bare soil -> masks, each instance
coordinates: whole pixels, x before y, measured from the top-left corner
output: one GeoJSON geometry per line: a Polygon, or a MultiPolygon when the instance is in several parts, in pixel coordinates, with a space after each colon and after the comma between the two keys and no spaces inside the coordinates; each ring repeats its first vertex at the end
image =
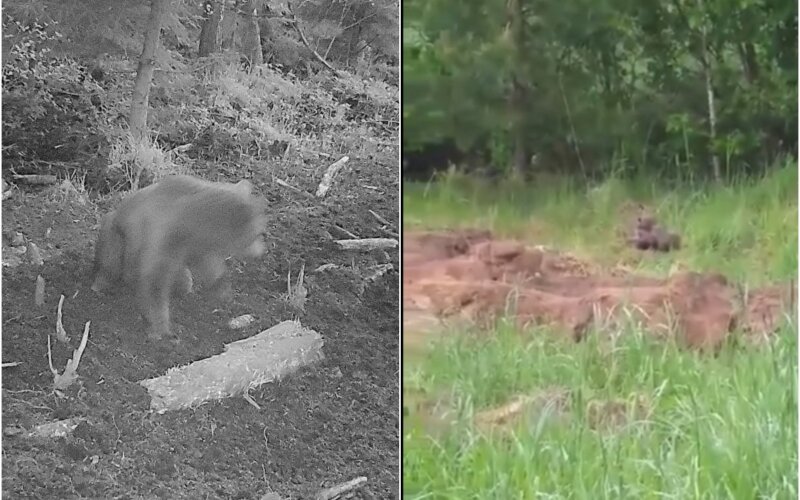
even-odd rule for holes
{"type": "Polygon", "coordinates": [[[487,231],[462,231],[458,232],[423,232],[404,235],[403,270],[404,345],[414,348],[424,341],[422,332],[434,330],[431,326],[454,320],[487,326],[501,315],[509,315],[522,329],[533,324],[547,324],[571,340],[579,341],[592,331],[609,333],[625,331],[620,325],[631,318],[656,337],[673,339],[683,346],[715,351],[735,333],[746,342],[759,343],[771,337],[780,325],[786,312],[793,310],[796,295],[791,284],[769,286],[745,291],[718,273],[678,272],[666,278],[638,276],[621,269],[603,269],[565,254],[539,247],[528,247],[517,241],[497,240],[487,231]]]}
{"type": "MultiPolygon", "coordinates": [[[[397,498],[399,479],[398,251],[347,252],[337,248],[332,239],[347,238],[335,225],[362,237],[386,237],[369,209],[389,220],[397,232],[398,184],[396,163],[350,160],[322,202],[272,183],[272,174],[289,180],[287,172],[265,172],[254,166],[251,181],[272,207],[267,255],[259,261],[229,264],[236,298],[226,305],[200,293],[173,301],[172,318],[183,343],[148,341],[131,293],[97,295],[88,288],[98,218],[119,201],[113,198],[101,207],[53,189],[23,188],[3,203],[2,361],[22,363],[2,371],[3,498],[221,498],[254,499],[272,491],[284,498],[308,498],[321,489],[365,475],[369,481],[353,493],[353,498],[397,498]],[[266,384],[249,392],[260,411],[241,397],[208,403],[196,409],[155,414],[149,411],[148,392],[136,382],[222,351],[223,344],[247,337],[292,317],[325,336],[324,361],[301,370],[279,382],[266,384]],[[60,395],[55,394],[47,357],[47,336],[54,331],[59,295],[65,295],[63,323],[71,339],[68,346],[53,341],[53,362],[59,373],[79,343],[84,323],[91,320],[89,343],[79,367],[81,382],[60,395]],[[23,435],[41,423],[76,417],[86,420],[69,437],[34,440],[23,435]],[[308,298],[304,311],[295,310],[280,297],[287,291],[287,274],[295,278],[304,263],[308,298]],[[9,245],[16,230],[39,247],[45,264],[37,267],[25,256],[14,255],[9,245]],[[257,319],[243,330],[229,330],[225,325],[230,318],[249,313],[257,319]],[[44,307],[33,305],[37,274],[46,280],[44,307]],[[392,263],[395,269],[372,280],[376,265],[392,263]],[[337,267],[314,271],[326,263],[337,267]]],[[[293,185],[312,194],[322,175],[291,177],[293,185]]]]}

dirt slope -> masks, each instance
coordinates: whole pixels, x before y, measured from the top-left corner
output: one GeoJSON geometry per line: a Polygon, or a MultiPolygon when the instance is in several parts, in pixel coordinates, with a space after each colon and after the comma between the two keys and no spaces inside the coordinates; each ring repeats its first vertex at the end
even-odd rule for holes
{"type": "Polygon", "coordinates": [[[749,291],[745,300],[736,286],[719,274],[681,272],[664,279],[636,276],[623,271],[608,272],[566,255],[512,241],[493,239],[491,233],[479,231],[446,233],[426,232],[404,235],[404,255],[403,294],[404,320],[408,329],[426,328],[442,318],[459,319],[486,325],[501,314],[509,313],[521,328],[531,324],[549,324],[573,339],[581,340],[593,325],[602,327],[599,331],[618,332],[614,325],[629,316],[644,325],[649,333],[662,337],[675,336],[678,343],[695,348],[717,348],[733,331],[740,330],[747,341],[759,342],[773,334],[794,297],[789,285],[778,285],[749,291]]]}

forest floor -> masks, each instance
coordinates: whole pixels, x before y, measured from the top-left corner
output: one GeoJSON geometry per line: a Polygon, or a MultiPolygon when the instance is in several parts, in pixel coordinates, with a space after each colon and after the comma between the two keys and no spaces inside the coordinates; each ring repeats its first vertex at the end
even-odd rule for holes
{"type": "Polygon", "coordinates": [[[334,239],[381,237],[398,232],[398,185],[397,146],[390,146],[367,158],[353,153],[324,199],[312,196],[327,166],[339,157],[330,156],[298,167],[290,162],[264,162],[240,158],[235,169],[219,172],[214,161],[198,161],[190,172],[211,179],[235,181],[246,176],[270,206],[264,258],[229,265],[235,293],[233,301],[223,304],[200,293],[172,300],[172,320],[185,340],[180,344],[148,340],[131,293],[97,294],[90,290],[90,273],[99,218],[119,202],[119,193],[96,202],[84,192],[19,185],[3,203],[2,360],[19,365],[2,368],[3,498],[223,498],[256,499],[271,491],[283,498],[308,498],[321,489],[364,476],[368,481],[354,492],[354,498],[397,498],[399,477],[398,250],[361,252],[341,250],[334,239]],[[220,353],[224,344],[256,334],[284,320],[295,319],[324,336],[324,360],[249,391],[260,410],[241,397],[207,403],[195,409],[156,414],[149,410],[150,396],[137,381],[162,375],[169,369],[220,353]],[[79,343],[85,322],[91,321],[88,345],[79,365],[80,382],[57,394],[48,364],[48,336],[55,332],[57,304],[63,294],[63,324],[71,339],[68,345],[52,342],[53,365],[60,372],[79,343]],[[37,425],[70,418],[82,422],[71,434],[53,439],[27,437],[37,425]],[[294,283],[303,265],[308,296],[303,312],[284,301],[289,273],[294,283]],[[39,247],[44,263],[38,266],[12,246],[17,233],[39,247]],[[227,328],[228,319],[250,313],[256,320],[240,331],[227,328]],[[46,280],[44,306],[35,307],[34,294],[38,275],[46,280]],[[307,196],[274,181],[283,178],[307,196]],[[382,223],[370,211],[390,222],[382,223]]]}
{"type": "Polygon", "coordinates": [[[797,452],[796,349],[797,166],[790,163],[759,180],[695,192],[696,187],[667,192],[654,189],[645,181],[608,181],[588,191],[556,185],[545,187],[492,184],[454,176],[428,185],[404,185],[403,298],[403,429],[404,493],[408,499],[458,495],[465,490],[476,497],[531,498],[549,497],[600,498],[795,496],[797,452]],[[666,253],[637,250],[630,245],[631,217],[641,202],[684,237],[681,250],[666,253]]]}

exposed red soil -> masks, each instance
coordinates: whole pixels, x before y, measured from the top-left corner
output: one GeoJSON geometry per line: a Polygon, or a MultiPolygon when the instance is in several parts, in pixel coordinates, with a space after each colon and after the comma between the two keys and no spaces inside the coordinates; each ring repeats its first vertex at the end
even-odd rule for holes
{"type": "Polygon", "coordinates": [[[758,342],[774,334],[795,297],[791,285],[778,285],[749,290],[745,299],[737,286],[718,273],[681,272],[664,279],[632,275],[626,272],[602,270],[573,257],[507,240],[495,240],[486,230],[444,233],[425,232],[404,234],[403,314],[417,325],[424,324],[423,317],[456,318],[486,326],[500,315],[509,315],[522,328],[532,324],[549,324],[571,339],[580,340],[596,325],[600,331],[619,331],[614,325],[631,318],[645,327],[645,331],[662,338],[673,337],[680,345],[704,349],[716,349],[735,331],[740,331],[746,341],[758,342]]]}

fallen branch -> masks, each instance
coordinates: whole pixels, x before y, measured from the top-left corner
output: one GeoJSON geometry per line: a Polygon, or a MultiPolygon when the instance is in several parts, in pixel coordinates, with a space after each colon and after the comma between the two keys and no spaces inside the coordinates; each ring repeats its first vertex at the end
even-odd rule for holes
{"type": "Polygon", "coordinates": [[[357,250],[368,251],[376,249],[396,248],[398,245],[398,241],[394,239],[384,238],[364,238],[366,239],[352,240],[336,240],[336,243],[346,250],[357,250]]]}
{"type": "Polygon", "coordinates": [[[375,212],[371,210],[368,210],[370,214],[371,214],[382,224],[388,227],[392,225],[384,218],[375,212]]]}
{"type": "Polygon", "coordinates": [[[4,363],[0,363],[0,368],[14,367],[19,365],[22,363],[20,362],[6,362],[4,363]]]}
{"type": "Polygon", "coordinates": [[[344,234],[350,238],[355,239],[360,239],[359,236],[358,236],[344,228],[336,224],[333,224],[332,227],[336,228],[336,229],[344,234]]]}
{"type": "Polygon", "coordinates": [[[322,347],[323,341],[322,336],[316,332],[305,328],[295,321],[284,321],[252,337],[227,344],[221,354],[196,361],[186,366],[169,369],[165,375],[154,379],[143,380],[138,383],[147,389],[151,397],[150,408],[160,414],[166,411],[199,406],[207,401],[245,394],[249,390],[268,382],[282,378],[301,367],[323,359],[322,347]]]}
{"type": "Polygon", "coordinates": [[[359,477],[350,481],[322,490],[315,495],[315,500],[331,500],[343,494],[353,490],[366,483],[367,479],[366,477],[359,477]]]}
{"type": "Polygon", "coordinates": [[[329,166],[324,175],[322,180],[319,185],[316,194],[317,197],[323,197],[329,189],[336,175],[343,165],[349,161],[349,156],[344,156],[329,166]]]}
{"type": "Polygon", "coordinates": [[[304,196],[308,197],[313,198],[313,195],[290,184],[284,181],[279,178],[275,177],[274,179],[276,183],[293,191],[304,196]]]}
{"type": "Polygon", "coordinates": [[[384,218],[372,210],[368,210],[376,219],[380,223],[384,226],[379,227],[379,231],[387,235],[396,239],[399,239],[399,234],[389,229],[392,225],[384,218]]]}
{"type": "Polygon", "coordinates": [[[339,267],[341,267],[337,265],[332,263],[329,263],[321,265],[319,267],[314,270],[314,272],[322,272],[331,269],[335,269],[339,267]]]}
{"type": "Polygon", "coordinates": [[[23,183],[33,185],[49,185],[57,183],[57,177],[54,175],[21,174],[14,174],[14,179],[23,183]]]}

